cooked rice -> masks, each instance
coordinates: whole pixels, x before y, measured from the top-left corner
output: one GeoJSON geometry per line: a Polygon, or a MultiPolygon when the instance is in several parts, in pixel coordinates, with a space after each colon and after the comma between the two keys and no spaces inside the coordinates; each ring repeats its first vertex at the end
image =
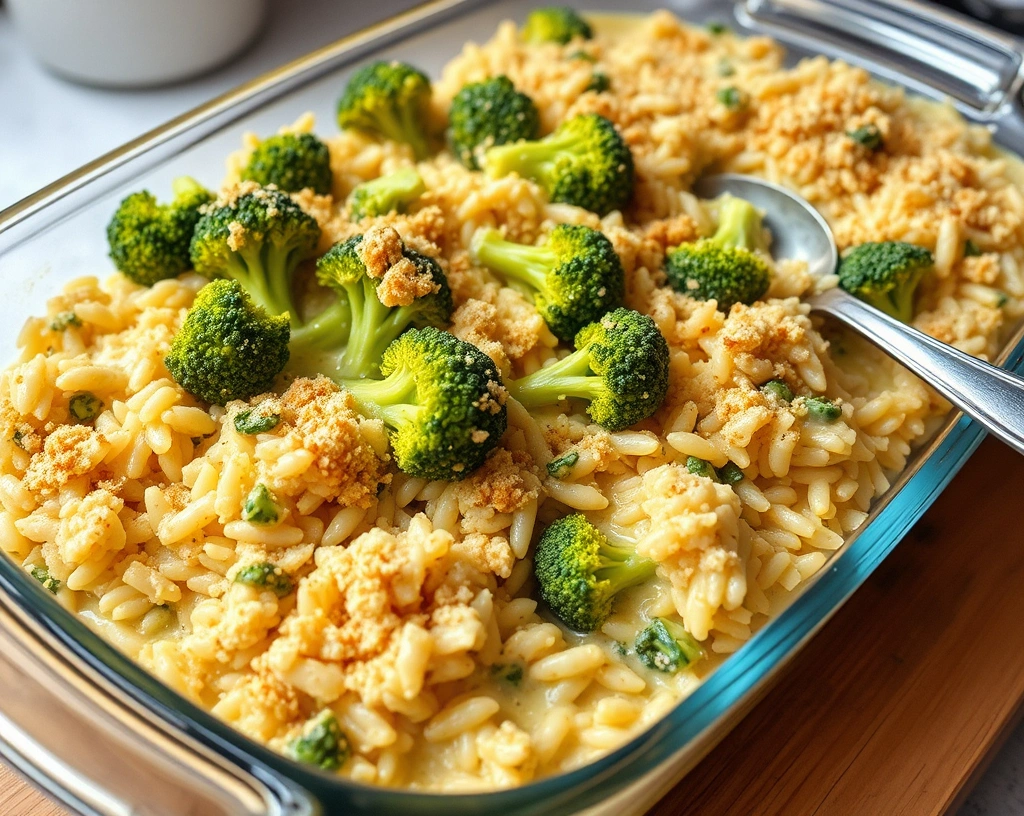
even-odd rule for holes
{"type": "MultiPolygon", "coordinates": [[[[609,434],[569,405],[532,414],[510,401],[508,433],[485,467],[455,485],[409,478],[388,465],[385,429],[355,414],[348,396],[325,380],[298,380],[272,402],[282,423],[252,438],[233,430],[240,404],[206,409],[174,383],[162,362],[172,337],[204,279],[190,274],[143,289],[120,277],[75,279],[20,333],[20,360],[0,377],[0,544],[26,568],[43,565],[64,585],[57,598],[169,685],[257,740],[282,749],[323,705],[333,709],[354,750],[340,773],[365,783],[455,791],[507,787],[580,766],[652,725],[786,604],[856,528],[948,406],[929,389],[870,345],[813,321],[801,299],[814,285],[800,264],[779,262],[768,300],[724,314],[664,287],[659,271],[665,249],[711,230],[714,212],[687,190],[706,167],[754,173],[794,188],[825,213],[842,247],[868,240],[908,240],[934,251],[937,272],[923,283],[915,325],[972,354],[991,357],[1024,308],[1024,207],[1014,162],[996,152],[985,128],[967,125],[950,107],[916,101],[844,64],[816,58],[784,70],[781,49],[768,39],[710,35],[661,12],[586,43],[612,84],[608,93],[585,92],[593,65],[564,57],[579,45],[523,46],[507,22],[485,46],[467,45],[433,87],[437,119],[463,84],[503,72],[538,102],[545,131],[577,112],[598,112],[617,122],[635,155],[639,181],[634,205],[605,217],[548,201],[534,184],[513,176],[494,181],[466,170],[445,151],[418,166],[429,190],[411,214],[375,219],[445,265],[458,307],[451,330],[491,356],[505,376],[528,374],[559,353],[557,342],[528,302],[472,264],[465,247],[476,228],[499,225],[516,241],[534,242],[559,222],[588,223],[609,235],[628,273],[627,304],[654,317],[671,347],[671,390],[659,414],[628,432],[609,434]],[[633,531],[659,565],[658,578],[626,594],[599,633],[581,637],[552,624],[534,600],[529,548],[536,529],[572,509],[633,531]],[[674,676],[647,671],[621,650],[641,626],[641,615],[678,614],[713,656],[674,676]],[[231,581],[243,566],[269,560],[300,581],[285,598],[231,581]],[[242,499],[258,480],[271,486],[287,512],[270,529],[241,520],[242,499]],[[747,479],[732,489],[686,472],[689,455],[740,466],[747,479]],[[74,392],[88,390],[104,403],[93,427],[72,424],[67,403],[74,392]],[[821,394],[842,404],[842,418],[828,426],[807,421],[804,397],[821,394]],[[871,122],[885,135],[886,151],[868,155],[844,134],[871,122]],[[791,404],[764,393],[754,385],[779,375],[806,385],[791,404]],[[747,110],[729,111],[714,96],[726,83],[745,89],[747,110]],[[545,464],[570,450],[580,457],[563,480],[548,477],[545,464]],[[73,311],[81,321],[60,333],[49,328],[54,317],[73,311]],[[968,238],[983,254],[963,257],[968,238]]],[[[408,148],[346,132],[328,139],[335,179],[334,197],[295,196],[324,227],[322,249],[367,227],[348,223],[340,204],[355,184],[412,163],[408,148]]],[[[229,186],[255,141],[229,159],[229,186]]]]}

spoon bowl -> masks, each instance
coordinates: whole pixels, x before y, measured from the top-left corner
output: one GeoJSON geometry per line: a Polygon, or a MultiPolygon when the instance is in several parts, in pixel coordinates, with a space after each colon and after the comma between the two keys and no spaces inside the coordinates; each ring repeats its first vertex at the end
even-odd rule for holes
{"type": "MultiPolygon", "coordinates": [[[[828,315],[842,322],[928,383],[966,414],[1020,453],[1024,454],[1024,379],[971,356],[889,316],[836,286],[805,299],[812,311],[828,315]]],[[[764,222],[772,235],[772,257],[804,260],[811,275],[820,276],[835,273],[838,262],[838,253],[833,234],[826,221],[806,200],[789,190],[756,177],[738,174],[717,174],[700,179],[693,190],[706,199],[728,194],[750,201],[764,213],[764,222]]]]}

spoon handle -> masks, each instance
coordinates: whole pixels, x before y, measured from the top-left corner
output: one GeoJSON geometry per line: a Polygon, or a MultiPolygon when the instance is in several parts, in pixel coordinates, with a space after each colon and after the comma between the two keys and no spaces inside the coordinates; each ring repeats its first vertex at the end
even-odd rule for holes
{"type": "Polygon", "coordinates": [[[957,407],[1019,453],[1024,454],[1024,379],[971,356],[898,321],[862,302],[843,290],[835,288],[816,296],[809,301],[813,311],[831,315],[853,329],[933,387],[957,407]]]}

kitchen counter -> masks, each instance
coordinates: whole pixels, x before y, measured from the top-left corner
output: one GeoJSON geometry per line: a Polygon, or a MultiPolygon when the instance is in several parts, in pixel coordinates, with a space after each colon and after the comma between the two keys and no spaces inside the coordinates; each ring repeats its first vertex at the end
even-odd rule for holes
{"type": "MultiPolygon", "coordinates": [[[[221,68],[196,80],[152,90],[114,91],[73,85],[42,70],[17,38],[7,12],[0,10],[0,150],[0,210],[92,159],[168,119],[232,87],[356,29],[415,4],[409,0],[382,0],[375,4],[338,3],[334,0],[272,0],[269,18],[262,34],[250,49],[221,68]]],[[[1015,729],[959,810],[960,816],[1024,814],[1024,727],[1015,729]]],[[[57,808],[45,809],[39,798],[7,772],[1,782],[3,802],[0,811],[8,816],[62,812],[57,808]]]]}

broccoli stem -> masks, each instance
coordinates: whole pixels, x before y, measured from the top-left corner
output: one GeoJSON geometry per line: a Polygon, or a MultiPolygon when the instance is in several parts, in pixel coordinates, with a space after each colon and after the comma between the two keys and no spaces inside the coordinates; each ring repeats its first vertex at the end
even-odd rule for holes
{"type": "Polygon", "coordinates": [[[726,247],[752,250],[763,248],[762,216],[749,201],[728,195],[723,198],[719,212],[719,226],[712,239],[726,247]]]}
{"type": "Polygon", "coordinates": [[[292,297],[289,271],[293,265],[289,259],[295,249],[289,246],[277,247],[270,245],[268,240],[244,246],[235,254],[230,257],[224,270],[228,277],[237,281],[245,288],[254,302],[273,316],[287,314],[292,329],[302,326],[292,297]]]}
{"type": "Polygon", "coordinates": [[[526,408],[548,405],[569,397],[592,400],[601,395],[607,387],[601,378],[591,373],[589,350],[585,348],[575,351],[564,358],[516,381],[507,382],[509,393],[526,408]]]}
{"type": "Polygon", "coordinates": [[[316,349],[325,350],[335,348],[344,343],[349,332],[351,313],[347,299],[337,298],[334,302],[291,333],[291,347],[294,352],[316,349]]]}
{"type": "Polygon", "coordinates": [[[416,397],[416,377],[414,371],[402,368],[383,380],[374,380],[364,379],[344,380],[340,383],[353,395],[361,412],[365,414],[381,420],[390,427],[397,428],[416,419],[420,411],[419,406],[413,404],[416,397]]]}
{"type": "Polygon", "coordinates": [[[396,308],[386,306],[380,302],[374,282],[369,276],[364,275],[360,282],[348,289],[351,321],[347,344],[338,363],[337,376],[344,379],[363,378],[374,372],[385,350],[408,326],[412,320],[411,307],[404,306],[396,308]]]}
{"type": "Polygon", "coordinates": [[[600,553],[603,563],[593,574],[600,581],[608,581],[610,585],[610,594],[615,595],[620,591],[643,582],[656,574],[657,562],[637,555],[635,544],[613,535],[606,535],[609,544],[602,547],[600,553]]]}
{"type": "Polygon", "coordinates": [[[546,286],[546,277],[552,268],[558,264],[557,253],[546,246],[535,246],[520,244],[505,240],[496,229],[480,230],[474,235],[472,251],[478,262],[510,279],[527,285],[533,290],[543,291],[546,286]]]}
{"type": "Polygon", "coordinates": [[[415,156],[419,161],[430,155],[429,145],[421,133],[421,126],[417,118],[415,110],[410,111],[403,107],[397,117],[394,112],[382,106],[374,111],[374,115],[382,132],[390,136],[393,140],[407,143],[412,147],[415,156]]]}
{"type": "Polygon", "coordinates": [[[540,182],[543,187],[548,188],[556,181],[556,164],[559,154],[565,151],[572,151],[577,145],[579,138],[576,133],[568,132],[560,135],[556,133],[536,141],[521,141],[510,144],[494,146],[487,150],[486,169],[489,176],[493,178],[499,178],[516,171],[521,177],[531,178],[540,182]]]}

